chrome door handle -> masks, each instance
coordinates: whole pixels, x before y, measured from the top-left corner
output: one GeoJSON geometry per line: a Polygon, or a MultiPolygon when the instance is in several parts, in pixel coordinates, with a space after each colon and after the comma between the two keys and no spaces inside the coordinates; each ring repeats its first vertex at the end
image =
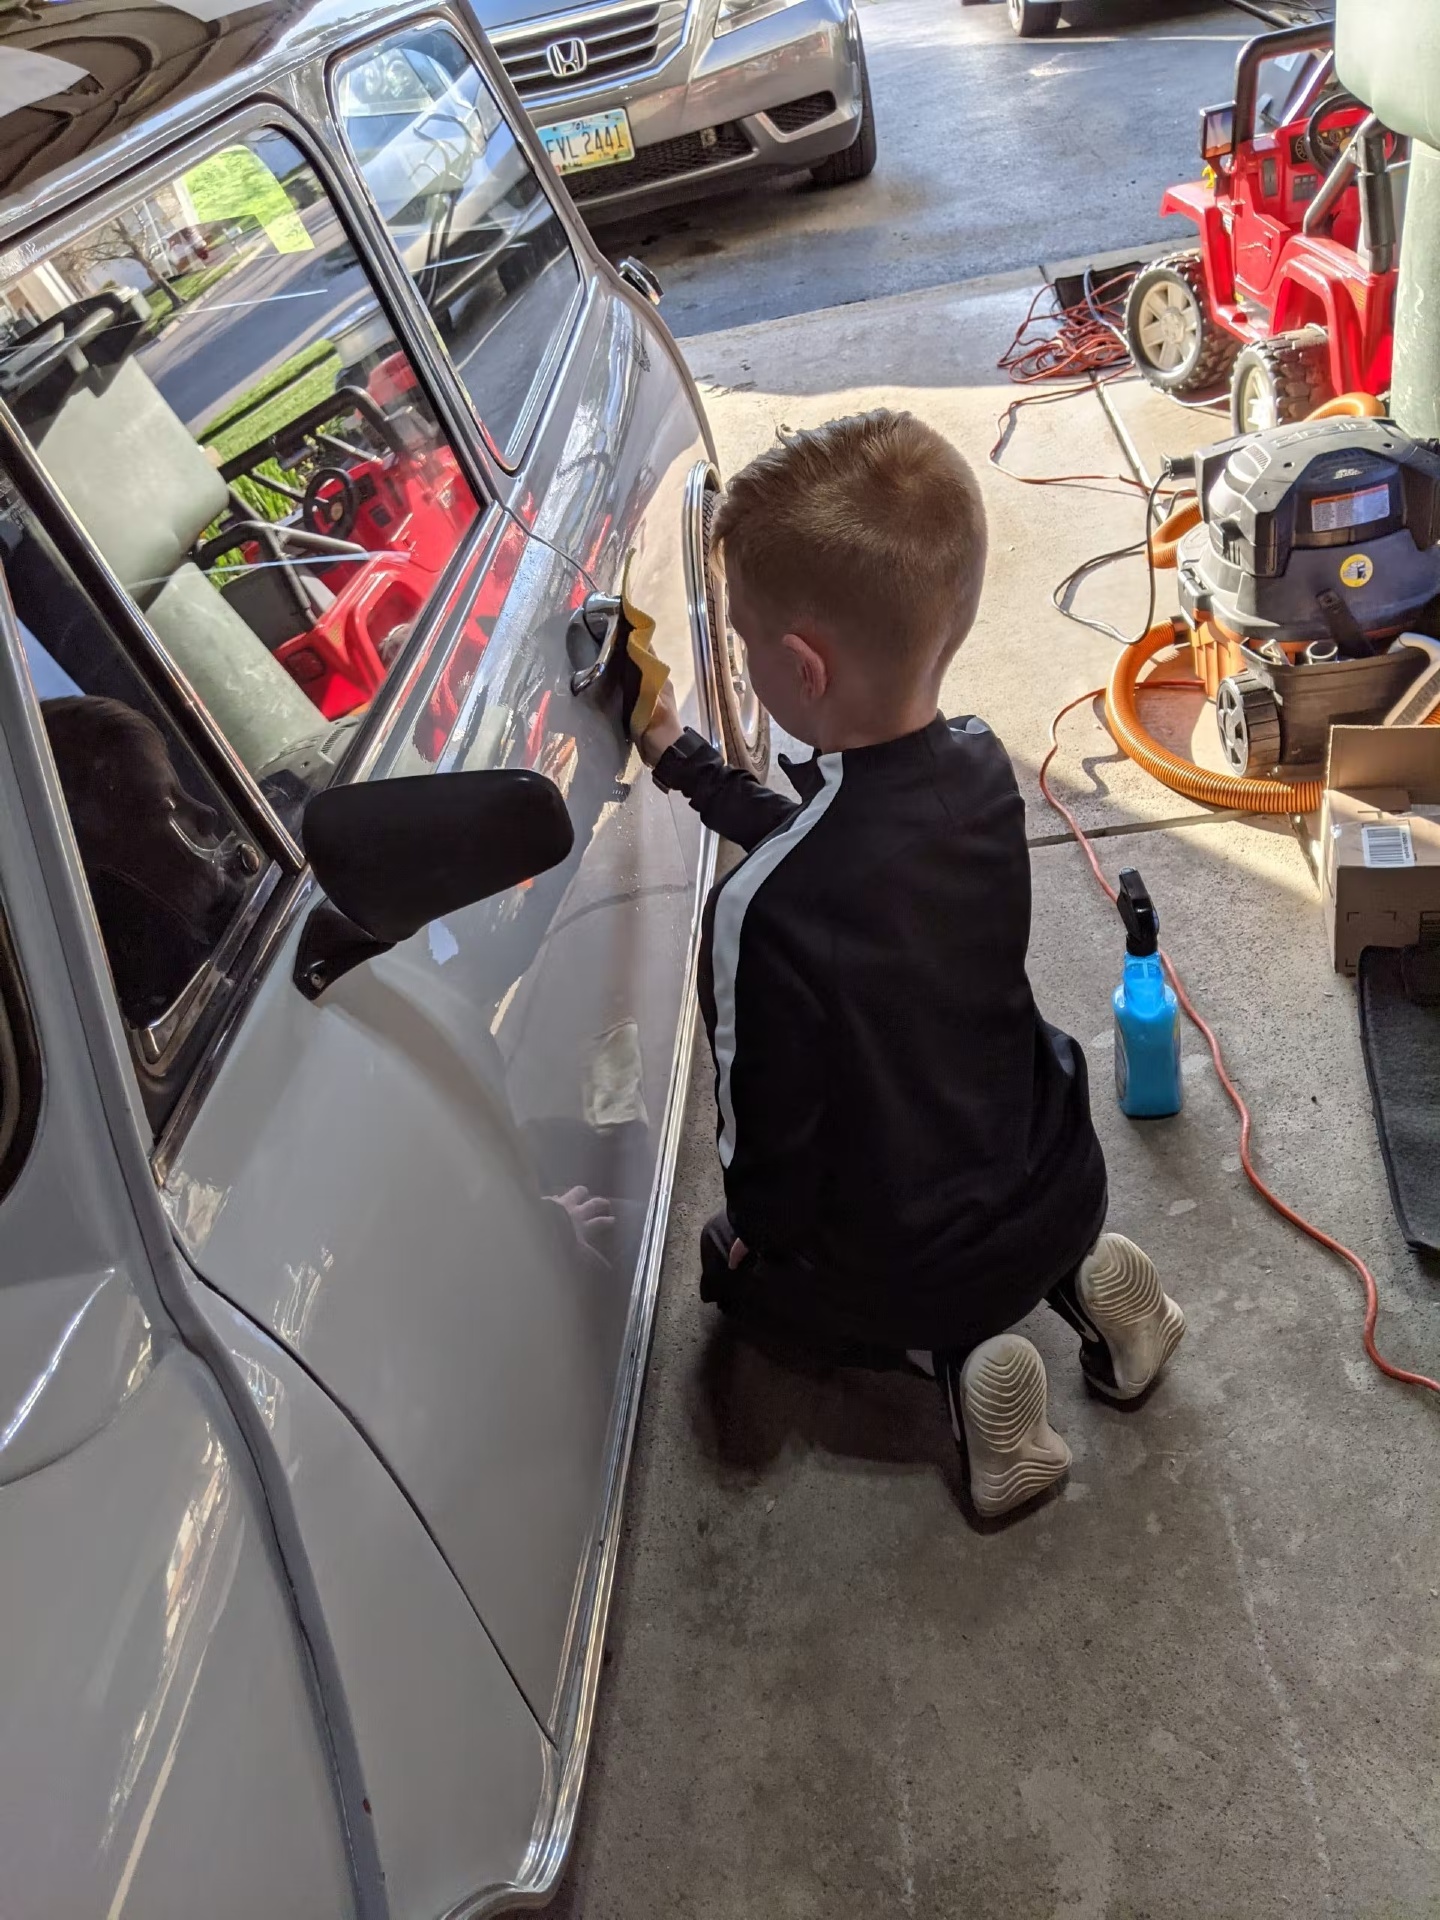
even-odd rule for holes
{"type": "Polygon", "coordinates": [[[609,667],[619,641],[622,618],[622,602],[617,596],[595,593],[590,595],[571,620],[567,634],[567,647],[573,664],[579,653],[598,643],[599,653],[591,664],[576,668],[571,677],[570,688],[573,695],[580,695],[601,681],[609,667]]]}

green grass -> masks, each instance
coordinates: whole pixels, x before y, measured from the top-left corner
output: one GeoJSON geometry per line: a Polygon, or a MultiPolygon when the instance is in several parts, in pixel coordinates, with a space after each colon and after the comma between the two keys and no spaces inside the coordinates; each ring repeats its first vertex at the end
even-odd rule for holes
{"type": "Polygon", "coordinates": [[[332,342],[321,339],[292,357],[212,420],[198,436],[201,444],[214,450],[222,462],[230,460],[282,428],[333,391],[340,368],[338,351],[332,342]]]}

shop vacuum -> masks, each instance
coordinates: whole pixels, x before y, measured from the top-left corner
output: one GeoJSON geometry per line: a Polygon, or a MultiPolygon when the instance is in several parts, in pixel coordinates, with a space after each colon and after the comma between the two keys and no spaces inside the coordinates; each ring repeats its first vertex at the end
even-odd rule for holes
{"type": "Polygon", "coordinates": [[[1440,632],[1440,446],[1412,438],[1386,418],[1317,418],[1229,440],[1168,466],[1170,476],[1194,478],[1199,519],[1176,544],[1179,596],[1198,672],[1213,699],[1226,763],[1238,777],[1262,777],[1284,767],[1323,764],[1331,725],[1426,719],[1440,703],[1440,642],[1426,638],[1440,632]]]}

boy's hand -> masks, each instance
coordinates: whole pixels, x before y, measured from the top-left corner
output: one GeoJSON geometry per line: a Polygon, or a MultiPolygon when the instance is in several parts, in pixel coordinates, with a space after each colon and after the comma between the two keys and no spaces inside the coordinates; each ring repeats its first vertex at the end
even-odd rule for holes
{"type": "Polygon", "coordinates": [[[745,1243],[738,1236],[733,1240],[728,1257],[728,1265],[731,1271],[738,1269],[748,1256],[749,1250],[745,1243]]]}
{"type": "Polygon", "coordinates": [[[648,766],[653,768],[684,731],[679,715],[672,687],[667,682],[657,699],[654,713],[648,726],[637,742],[642,758],[648,766]]]}

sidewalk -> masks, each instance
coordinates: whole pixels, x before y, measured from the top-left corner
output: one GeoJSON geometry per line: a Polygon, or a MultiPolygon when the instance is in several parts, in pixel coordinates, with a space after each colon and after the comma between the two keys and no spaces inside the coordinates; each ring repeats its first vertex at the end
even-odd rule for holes
{"type": "MultiPolygon", "coordinates": [[[[1052,1418],[1076,1454],[1065,1495],[1012,1524],[977,1532],[955,1505],[956,1460],[938,1398],[920,1381],[849,1373],[796,1375],[734,1340],[694,1296],[695,1237],[720,1198],[707,1059],[698,1059],[576,1859],[554,1912],[578,1920],[1246,1920],[1434,1916],[1440,1879],[1440,1571],[1434,1493],[1436,1408],[1373,1374],[1360,1350],[1361,1298],[1349,1271],[1282,1226],[1239,1174],[1234,1121],[1193,1033],[1186,1031],[1187,1109],[1175,1122],[1129,1124],[1110,1098],[1109,993],[1120,970],[1121,927],[1035,787],[1053,710],[1106,678],[1114,645],[1053,612],[1051,585],[1085,556],[1138,538],[1142,511],[1132,489],[1025,488],[983,464],[1011,389],[993,369],[1033,290],[1011,279],[878,301],[687,342],[730,471],[775,432],[880,403],[913,407],[969,453],[986,489],[993,557],[982,617],[947,686],[947,711],[984,713],[1010,748],[1027,798],[1036,886],[1032,973],[1043,1010],[1085,1042],[1112,1182],[1112,1221],[1149,1248],[1189,1318],[1189,1334],[1151,1403],[1129,1414],[1086,1398],[1067,1329],[1047,1314],[1027,1326],[1050,1367],[1052,1418]]],[[[1215,822],[1136,771],[1084,708],[1066,722],[1056,781],[1090,827],[1139,829],[1097,843],[1107,869],[1139,864],[1161,909],[1168,944],[1253,1106],[1262,1168],[1292,1202],[1363,1251],[1382,1289],[1381,1345],[1431,1372],[1440,1358],[1440,1296],[1403,1247],[1391,1216],[1361,1065],[1352,989],[1331,973],[1306,852],[1284,822],[1215,822]]],[[[1124,474],[1126,462],[1104,411],[1091,396],[1025,412],[1004,457],[1019,472],[1124,474]]],[[[1184,448],[1218,429],[1136,388],[1118,401],[1143,454],[1184,448]]],[[[1124,563],[1083,589],[1081,607],[1134,632],[1145,614],[1144,564],[1124,563]]],[[[1171,696],[1166,722],[1210,756],[1210,710],[1171,696]]]]}

